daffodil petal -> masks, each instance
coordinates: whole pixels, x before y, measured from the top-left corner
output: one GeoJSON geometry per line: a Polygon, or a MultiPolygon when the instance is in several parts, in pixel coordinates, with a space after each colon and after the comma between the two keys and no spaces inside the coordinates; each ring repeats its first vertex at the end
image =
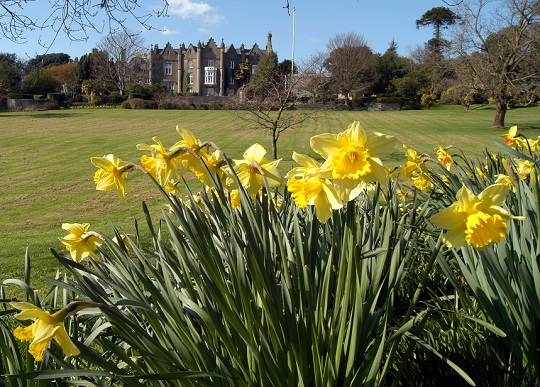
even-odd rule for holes
{"type": "Polygon", "coordinates": [[[20,320],[25,320],[35,318],[39,318],[48,317],[49,314],[33,304],[26,302],[16,302],[14,301],[9,304],[16,309],[20,311],[15,317],[20,320]]]}
{"type": "Polygon", "coordinates": [[[68,223],[63,223],[61,228],[67,231],[71,234],[78,236],[80,236],[85,233],[88,229],[90,225],[88,223],[82,224],[76,223],[72,224],[68,223]]]}
{"type": "Polygon", "coordinates": [[[309,168],[316,168],[320,167],[320,163],[311,157],[304,154],[296,153],[298,152],[293,152],[292,159],[304,167],[309,168]]]}
{"type": "Polygon", "coordinates": [[[326,160],[331,159],[332,154],[339,150],[342,146],[334,134],[327,133],[322,134],[311,137],[310,141],[310,145],[313,150],[320,155],[326,160]]]}
{"type": "Polygon", "coordinates": [[[466,212],[470,209],[474,207],[477,202],[478,204],[478,199],[470,189],[466,186],[462,186],[462,187],[456,194],[456,201],[457,205],[456,208],[456,212],[466,212]]]}
{"type": "Polygon", "coordinates": [[[365,146],[369,149],[372,157],[378,157],[378,158],[386,156],[390,154],[394,151],[398,144],[397,139],[393,136],[383,134],[379,133],[367,134],[367,141],[365,146]]]}
{"type": "Polygon", "coordinates": [[[326,195],[317,195],[314,199],[314,206],[316,210],[316,216],[318,220],[322,223],[326,223],[330,219],[332,215],[332,210],[330,204],[326,195]]]}
{"type": "Polygon", "coordinates": [[[108,159],[104,157],[91,157],[90,159],[92,164],[98,168],[100,168],[106,171],[111,172],[115,167],[113,163],[108,159]]]}
{"type": "Polygon", "coordinates": [[[257,144],[254,144],[244,152],[243,156],[246,160],[250,162],[255,161],[261,164],[267,151],[261,145],[256,143],[257,144]]]}
{"type": "Polygon", "coordinates": [[[109,191],[115,188],[115,178],[113,174],[109,173],[110,174],[102,175],[102,176],[99,180],[96,185],[96,190],[105,191],[109,191]]]}
{"type": "Polygon", "coordinates": [[[443,229],[448,230],[454,227],[458,223],[465,223],[464,215],[456,211],[457,204],[455,202],[454,204],[434,215],[429,220],[437,227],[443,229]]]}
{"type": "Polygon", "coordinates": [[[54,338],[58,343],[61,347],[63,352],[68,356],[76,356],[80,354],[80,351],[77,346],[76,346],[68,335],[64,327],[62,326],[57,330],[54,338]]]}
{"type": "Polygon", "coordinates": [[[482,204],[479,205],[478,209],[487,208],[493,206],[502,206],[506,200],[507,196],[509,192],[508,188],[501,184],[493,184],[484,189],[478,196],[478,199],[482,201],[482,204]]]}
{"type": "Polygon", "coordinates": [[[450,230],[444,234],[444,239],[447,246],[452,247],[457,247],[462,246],[467,244],[466,241],[465,226],[464,226],[451,230],[450,230]]]}

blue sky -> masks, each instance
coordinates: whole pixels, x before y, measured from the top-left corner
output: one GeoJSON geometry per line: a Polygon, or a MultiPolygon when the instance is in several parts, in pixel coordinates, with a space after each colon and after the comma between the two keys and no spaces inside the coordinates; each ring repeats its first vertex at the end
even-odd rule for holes
{"type": "MultiPolygon", "coordinates": [[[[241,43],[250,48],[255,42],[263,49],[266,44],[268,32],[272,33],[273,48],[277,53],[280,61],[292,58],[293,8],[296,9],[294,20],[294,58],[298,63],[319,51],[324,51],[329,38],[339,33],[353,32],[362,35],[374,52],[384,53],[391,41],[395,39],[400,55],[407,55],[411,49],[423,44],[433,36],[430,28],[416,29],[415,22],[426,11],[437,6],[446,6],[442,0],[381,0],[377,1],[357,0],[289,0],[290,16],[285,8],[288,0],[255,0],[251,1],[229,0],[169,0],[168,17],[153,18],[148,22],[157,28],[151,31],[144,30],[141,34],[146,46],[157,44],[162,47],[168,42],[178,48],[183,41],[186,45],[190,43],[207,42],[211,37],[219,44],[223,38],[226,45],[232,44],[237,48],[241,43]]],[[[0,38],[0,52],[16,53],[21,58],[31,58],[38,54],[63,52],[74,58],[89,52],[106,33],[87,31],[88,39],[84,42],[72,42],[61,32],[48,51],[37,43],[38,39],[48,44],[52,41],[53,31],[26,32],[26,44],[14,44],[4,37],[0,38]]],[[[38,0],[26,4],[24,11],[35,17],[43,17],[46,13],[40,3],[46,4],[46,0],[38,0]]],[[[150,12],[161,4],[159,0],[139,0],[141,14],[150,12]]],[[[133,31],[143,30],[137,23],[132,20],[127,24],[133,31]]]]}

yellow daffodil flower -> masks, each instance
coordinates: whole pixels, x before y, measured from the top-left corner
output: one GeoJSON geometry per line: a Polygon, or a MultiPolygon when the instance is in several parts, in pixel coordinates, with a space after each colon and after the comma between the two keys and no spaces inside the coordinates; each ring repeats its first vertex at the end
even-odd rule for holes
{"type": "Polygon", "coordinates": [[[297,162],[300,166],[292,168],[285,176],[288,180],[294,177],[298,178],[311,177],[309,176],[319,175],[320,171],[321,164],[317,161],[310,157],[306,155],[300,154],[296,152],[293,152],[292,159],[297,162]]]}
{"type": "Polygon", "coordinates": [[[114,156],[112,153],[102,157],[92,157],[91,160],[92,164],[98,168],[94,176],[94,180],[96,184],[96,190],[109,191],[116,188],[119,196],[122,201],[125,197],[125,194],[129,189],[124,179],[127,175],[129,170],[133,169],[133,165],[127,163],[114,156]]]}
{"type": "Polygon", "coordinates": [[[417,189],[422,190],[428,190],[432,188],[433,188],[433,184],[432,180],[428,174],[426,173],[416,173],[411,179],[417,189]]]}
{"type": "MultiPolygon", "coordinates": [[[[234,165],[234,169],[242,185],[246,189],[250,196],[255,197],[261,187],[265,187],[264,178],[266,178],[270,188],[276,187],[282,185],[282,178],[278,169],[278,165],[281,159],[275,160],[270,160],[265,157],[266,151],[260,144],[254,144],[248,149],[243,154],[244,159],[240,160],[233,160],[234,165]]],[[[231,183],[230,177],[228,182],[231,183]]]]}
{"type": "Polygon", "coordinates": [[[333,179],[333,183],[342,187],[342,201],[350,201],[360,193],[365,182],[378,182],[385,184],[387,175],[380,158],[388,155],[395,149],[397,142],[395,137],[377,133],[367,134],[362,126],[357,122],[353,122],[347,130],[336,135],[328,133],[313,136],[310,141],[311,148],[326,160],[320,170],[322,177],[333,179]]]}
{"type": "Polygon", "coordinates": [[[502,184],[508,189],[514,192],[515,192],[516,188],[515,185],[510,176],[503,174],[499,174],[494,176],[496,177],[495,183],[498,184],[502,184]]]}
{"type": "Polygon", "coordinates": [[[525,179],[529,176],[531,172],[534,167],[534,164],[530,161],[529,160],[517,159],[516,162],[517,170],[523,179],[525,179]]]}
{"type": "Polygon", "coordinates": [[[311,157],[293,152],[292,158],[302,166],[294,168],[287,174],[288,181],[287,182],[288,189],[295,203],[299,208],[303,208],[309,205],[315,206],[317,220],[325,224],[332,215],[332,210],[336,210],[342,208],[343,206],[338,193],[331,180],[320,177],[319,172],[321,165],[311,157]]]}
{"type": "Polygon", "coordinates": [[[505,143],[510,146],[514,148],[518,145],[519,145],[516,141],[516,139],[518,128],[517,126],[513,126],[509,129],[508,133],[501,135],[505,140],[505,143]]]}
{"type": "Polygon", "coordinates": [[[540,139],[535,140],[529,139],[527,141],[529,145],[531,152],[536,152],[540,150],[540,139]]]}
{"type": "Polygon", "coordinates": [[[112,239],[112,240],[116,245],[121,246],[123,245],[126,249],[130,247],[129,243],[128,238],[126,235],[122,234],[120,236],[120,241],[115,235],[112,239]],[[121,244],[120,242],[121,240],[121,244]]]}
{"type": "Polygon", "coordinates": [[[202,145],[201,141],[197,139],[194,133],[178,125],[177,124],[176,131],[181,135],[182,139],[173,145],[172,149],[186,149],[187,151],[179,152],[175,159],[187,170],[191,171],[195,169],[200,169],[200,159],[195,155],[201,154],[205,154],[206,152],[202,145]]]}
{"type": "Polygon", "coordinates": [[[172,195],[179,196],[180,194],[180,190],[179,186],[180,182],[172,179],[168,181],[163,187],[165,191],[168,195],[172,195]]]}
{"type": "Polygon", "coordinates": [[[240,191],[239,189],[235,189],[230,192],[230,203],[231,207],[239,209],[241,208],[241,198],[240,191]]]}
{"type": "Polygon", "coordinates": [[[416,172],[427,173],[428,170],[425,164],[415,150],[411,148],[408,148],[404,143],[403,146],[406,150],[405,154],[407,158],[407,162],[405,166],[401,168],[401,174],[407,179],[412,179],[416,172]]]}
{"type": "Polygon", "coordinates": [[[142,155],[140,159],[141,164],[147,173],[148,172],[154,179],[158,180],[157,172],[157,168],[155,160],[153,156],[143,155],[142,155]]]}
{"type": "MultiPolygon", "coordinates": [[[[476,166],[476,168],[477,176],[482,179],[486,179],[487,177],[485,172],[478,166],[476,166]]],[[[487,166],[488,165],[484,166],[484,168],[487,172],[487,166]]]]}
{"type": "Polygon", "coordinates": [[[226,175],[225,164],[222,153],[217,150],[213,152],[205,152],[200,155],[201,158],[192,163],[192,170],[200,181],[208,187],[214,187],[214,179],[219,179],[224,185],[226,181],[226,175]]]}
{"type": "Polygon", "coordinates": [[[72,259],[76,262],[81,262],[84,258],[89,257],[95,260],[100,259],[95,253],[96,247],[101,245],[104,242],[99,238],[97,233],[87,230],[91,226],[87,223],[83,224],[73,223],[75,224],[63,223],[62,228],[71,234],[59,239],[65,245],[67,250],[70,252],[72,259]]]}
{"type": "Polygon", "coordinates": [[[452,156],[448,153],[446,149],[440,145],[438,145],[435,149],[436,151],[438,160],[444,165],[445,165],[447,170],[450,171],[453,169],[454,163],[452,156]]]}
{"type": "Polygon", "coordinates": [[[447,230],[444,236],[447,247],[459,247],[467,244],[477,248],[483,248],[498,241],[506,235],[507,222],[508,218],[524,219],[512,215],[502,207],[509,192],[503,184],[494,184],[486,188],[477,196],[468,188],[464,186],[456,193],[456,201],[451,206],[432,216],[430,220],[438,227],[447,230]]]}
{"type": "MultiPolygon", "coordinates": [[[[170,180],[173,174],[177,176],[177,166],[174,159],[177,155],[178,149],[173,147],[168,150],[164,148],[163,144],[157,136],[154,136],[153,139],[156,144],[149,145],[145,144],[138,144],[137,147],[140,150],[150,151],[152,155],[155,166],[155,173],[157,181],[162,185],[166,184],[166,182],[170,180]]],[[[144,168],[150,167],[151,169],[146,169],[150,174],[154,165],[147,158],[146,163],[142,160],[144,168]]]]}
{"type": "Polygon", "coordinates": [[[63,324],[64,319],[82,309],[90,307],[101,307],[102,304],[91,301],[76,301],[69,304],[63,309],[51,315],[50,313],[30,303],[24,302],[10,302],[11,306],[21,311],[14,316],[19,320],[37,319],[32,324],[26,327],[17,327],[13,333],[18,340],[30,342],[29,353],[34,357],[35,361],[42,361],[44,351],[50,341],[54,339],[60,346],[63,352],[68,356],[76,356],[81,352],[71,340],[67,333],[63,324]]]}
{"type": "Polygon", "coordinates": [[[300,209],[312,204],[315,207],[317,219],[322,223],[326,223],[332,216],[332,211],[344,207],[339,198],[338,193],[330,180],[314,178],[308,180],[292,178],[287,181],[288,188],[295,203],[300,209]]]}

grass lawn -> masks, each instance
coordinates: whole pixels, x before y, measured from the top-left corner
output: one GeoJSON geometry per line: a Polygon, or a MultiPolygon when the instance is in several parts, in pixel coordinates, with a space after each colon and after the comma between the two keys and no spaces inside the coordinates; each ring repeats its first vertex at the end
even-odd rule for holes
{"type": "MultiPolygon", "coordinates": [[[[111,222],[128,232],[134,231],[134,218],[142,222],[141,201],[145,201],[158,216],[163,203],[146,177],[139,173],[131,173],[128,182],[132,190],[124,202],[120,202],[116,194],[97,192],[93,182],[94,167],[88,158],[112,153],[126,161],[137,162],[142,153],[134,146],[139,143],[152,143],[152,137],[158,135],[167,148],[179,139],[174,127],[178,124],[192,131],[203,141],[212,140],[232,158],[241,158],[243,151],[257,141],[271,154],[270,138],[264,133],[237,119],[230,111],[124,110],[118,109],[79,109],[74,110],[16,113],[0,113],[0,142],[3,148],[0,159],[0,280],[23,277],[24,249],[29,249],[33,264],[33,277],[53,276],[58,268],[49,248],[64,250],[58,238],[67,234],[61,227],[62,223],[91,223],[91,229],[110,235],[111,222]]],[[[393,112],[339,111],[313,112],[311,120],[284,133],[278,144],[278,155],[284,159],[281,164],[284,172],[294,165],[291,159],[292,150],[314,156],[309,147],[309,138],[318,133],[344,131],[352,121],[359,120],[367,131],[376,131],[396,136],[398,140],[421,152],[435,155],[433,148],[439,143],[444,146],[453,145],[471,156],[481,156],[485,147],[495,151],[499,150],[492,141],[500,141],[504,130],[490,128],[495,113],[492,107],[475,107],[468,111],[456,106],[443,106],[428,110],[393,112]]],[[[518,125],[520,132],[533,139],[540,135],[540,106],[508,110],[506,121],[508,126],[518,125]]],[[[398,148],[391,159],[382,161],[397,166],[404,161],[404,152],[398,148]]]]}

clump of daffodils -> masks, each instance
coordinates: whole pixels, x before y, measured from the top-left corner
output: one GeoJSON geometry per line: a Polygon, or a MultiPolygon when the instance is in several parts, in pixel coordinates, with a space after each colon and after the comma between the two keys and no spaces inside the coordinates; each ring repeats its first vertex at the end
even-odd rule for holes
{"type": "MultiPolygon", "coordinates": [[[[397,175],[390,175],[382,160],[393,152],[397,144],[395,137],[379,133],[367,133],[359,122],[353,122],[346,130],[337,134],[326,133],[313,136],[310,140],[311,149],[322,158],[322,162],[306,155],[293,152],[292,158],[298,165],[285,174],[286,186],[298,208],[313,206],[319,222],[326,223],[332,216],[332,212],[340,209],[374,184],[385,185],[391,176],[395,181],[397,175]]],[[[216,182],[225,190],[229,206],[241,208],[240,189],[244,190],[253,198],[266,194],[274,197],[274,190],[284,183],[278,168],[280,161],[266,158],[266,149],[259,144],[254,144],[245,151],[242,158],[227,162],[224,153],[212,143],[201,141],[190,131],[177,125],[176,131],[182,138],[171,147],[164,146],[158,137],[153,137],[154,144],[139,144],[136,148],[149,152],[141,157],[142,169],[155,178],[169,194],[176,194],[181,170],[193,172],[206,190],[216,189],[216,182]],[[268,187],[273,192],[265,192],[268,187]]],[[[456,247],[468,244],[477,248],[483,248],[498,241],[505,236],[508,219],[517,218],[503,208],[506,197],[516,187],[509,176],[498,174],[496,182],[477,195],[464,185],[456,195],[456,202],[430,219],[434,225],[446,230],[445,239],[448,247],[456,247]]],[[[441,145],[435,146],[436,159],[420,155],[413,149],[403,145],[407,162],[397,170],[400,176],[413,183],[413,189],[425,191],[433,190],[436,185],[426,164],[428,160],[438,161],[452,174],[457,166],[449,150],[441,145]]],[[[108,191],[116,188],[122,200],[128,190],[125,180],[128,171],[138,168],[110,154],[101,158],[91,158],[92,163],[99,168],[95,175],[96,189],[108,191]]],[[[71,234],[61,240],[77,261],[88,256],[95,259],[94,251],[101,241],[87,232],[87,225],[70,225],[68,229],[71,234]]],[[[526,146],[530,149],[538,149],[537,144],[518,135],[517,127],[513,127],[503,137],[509,146],[526,146]]],[[[525,179],[535,165],[517,159],[515,172],[525,179]]],[[[488,170],[477,167],[476,172],[480,178],[486,179],[488,170]]],[[[441,175],[439,180],[448,185],[448,178],[441,175]]]]}

